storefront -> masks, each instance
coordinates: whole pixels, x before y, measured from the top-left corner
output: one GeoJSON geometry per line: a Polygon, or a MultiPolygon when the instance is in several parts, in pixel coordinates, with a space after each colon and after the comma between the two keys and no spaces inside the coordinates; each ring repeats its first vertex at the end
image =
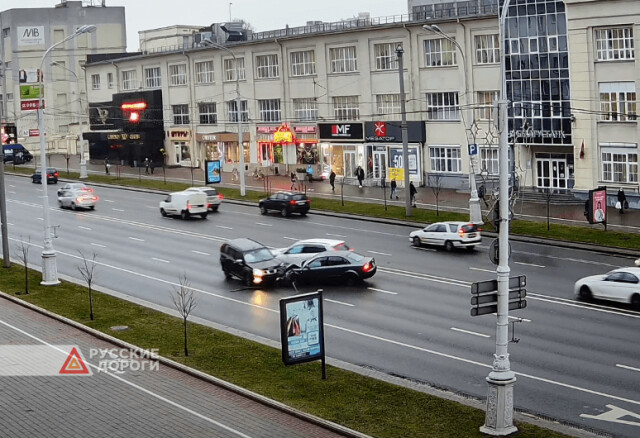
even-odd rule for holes
{"type": "Polygon", "coordinates": [[[218,135],[214,134],[200,134],[196,133],[196,137],[197,149],[203,154],[203,159],[208,160],[222,160],[224,153],[221,149],[220,145],[218,141],[218,135]]]}
{"type": "Polygon", "coordinates": [[[185,167],[198,167],[197,159],[193,158],[194,154],[191,145],[191,129],[180,128],[178,129],[170,129],[167,134],[168,139],[170,146],[168,149],[170,154],[168,160],[168,164],[173,164],[185,167]]]}
{"type": "Polygon", "coordinates": [[[278,125],[258,126],[257,131],[258,153],[258,161],[263,167],[275,165],[274,168],[278,168],[279,172],[287,172],[289,166],[302,165],[317,165],[319,161],[318,157],[317,140],[317,126],[290,126],[287,124],[278,125]]]}
{"type": "Polygon", "coordinates": [[[359,166],[366,170],[365,162],[364,131],[362,123],[352,123],[336,124],[322,123],[318,125],[318,136],[320,147],[320,158],[322,175],[328,176],[333,169],[337,176],[351,178],[355,178],[356,169],[359,166]]]}
{"type": "MultiPolygon", "coordinates": [[[[240,159],[240,151],[238,143],[238,133],[231,133],[226,132],[215,134],[217,141],[209,139],[207,142],[207,157],[210,157],[210,153],[214,153],[217,152],[223,165],[223,170],[228,172],[231,171],[238,166],[240,159]]],[[[249,149],[250,136],[248,132],[243,132],[244,158],[245,165],[250,164],[250,147],[249,149]]]]}

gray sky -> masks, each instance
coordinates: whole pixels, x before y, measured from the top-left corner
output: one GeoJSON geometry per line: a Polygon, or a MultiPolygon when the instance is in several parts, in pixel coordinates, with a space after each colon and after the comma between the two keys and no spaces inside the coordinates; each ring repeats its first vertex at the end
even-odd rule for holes
{"type": "MultiPolygon", "coordinates": [[[[232,0],[231,5],[231,17],[241,19],[251,24],[256,32],[284,28],[287,24],[292,27],[303,25],[308,21],[317,20],[332,22],[356,16],[360,12],[369,12],[374,17],[407,14],[407,0],[280,0],[276,1],[260,0],[232,0]]],[[[229,21],[229,1],[211,0],[106,0],[106,6],[124,6],[127,28],[127,51],[134,51],[138,50],[138,31],[177,24],[205,26],[218,22],[229,21]]],[[[23,8],[52,7],[60,3],[60,0],[0,0],[0,10],[23,8]]],[[[99,0],[94,0],[94,4],[99,4],[99,0]]]]}

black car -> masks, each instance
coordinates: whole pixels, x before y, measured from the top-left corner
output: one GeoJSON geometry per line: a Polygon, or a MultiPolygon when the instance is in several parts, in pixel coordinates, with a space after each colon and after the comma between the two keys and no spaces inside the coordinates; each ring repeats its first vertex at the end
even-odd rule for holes
{"type": "Polygon", "coordinates": [[[220,252],[220,263],[224,274],[227,279],[235,277],[243,281],[246,286],[272,284],[281,276],[284,266],[267,247],[260,243],[251,239],[245,238],[239,238],[227,242],[221,245],[220,252]]]}
{"type": "Polygon", "coordinates": [[[307,214],[310,208],[310,199],[307,198],[306,194],[297,192],[288,192],[282,191],[273,194],[267,198],[259,201],[259,206],[261,214],[266,214],[270,210],[278,210],[283,217],[289,216],[292,213],[298,213],[303,216],[307,214]]]}
{"type": "Polygon", "coordinates": [[[286,270],[283,277],[290,282],[301,282],[305,283],[322,282],[337,282],[352,286],[358,282],[371,277],[376,273],[377,267],[373,258],[364,256],[350,251],[332,251],[318,254],[318,255],[303,262],[301,267],[291,265],[286,270]]]}
{"type": "MultiPolygon", "coordinates": [[[[57,184],[59,174],[56,168],[47,168],[47,173],[46,175],[48,184],[57,184]]],[[[33,183],[37,183],[39,184],[42,182],[41,169],[37,169],[31,177],[33,183]]]]}

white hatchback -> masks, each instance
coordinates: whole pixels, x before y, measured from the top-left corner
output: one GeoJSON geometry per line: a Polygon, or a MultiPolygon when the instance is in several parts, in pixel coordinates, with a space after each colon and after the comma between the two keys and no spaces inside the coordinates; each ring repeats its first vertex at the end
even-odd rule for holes
{"type": "Polygon", "coordinates": [[[419,247],[423,244],[441,246],[446,250],[450,251],[457,247],[463,247],[472,250],[482,242],[481,229],[474,224],[463,222],[438,222],[430,225],[422,229],[411,232],[409,236],[409,240],[414,246],[419,247]]]}
{"type": "Polygon", "coordinates": [[[211,187],[192,187],[185,190],[185,192],[193,192],[204,193],[207,197],[208,210],[213,212],[217,211],[224,198],[224,196],[218,192],[215,188],[211,187]]]}

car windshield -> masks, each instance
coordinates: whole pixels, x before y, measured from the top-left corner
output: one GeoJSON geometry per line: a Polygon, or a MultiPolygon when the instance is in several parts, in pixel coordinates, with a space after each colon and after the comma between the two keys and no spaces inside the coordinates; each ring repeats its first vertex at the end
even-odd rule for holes
{"type": "Polygon", "coordinates": [[[245,262],[252,263],[266,261],[273,259],[274,257],[270,250],[266,248],[262,248],[245,253],[245,262]]]}

